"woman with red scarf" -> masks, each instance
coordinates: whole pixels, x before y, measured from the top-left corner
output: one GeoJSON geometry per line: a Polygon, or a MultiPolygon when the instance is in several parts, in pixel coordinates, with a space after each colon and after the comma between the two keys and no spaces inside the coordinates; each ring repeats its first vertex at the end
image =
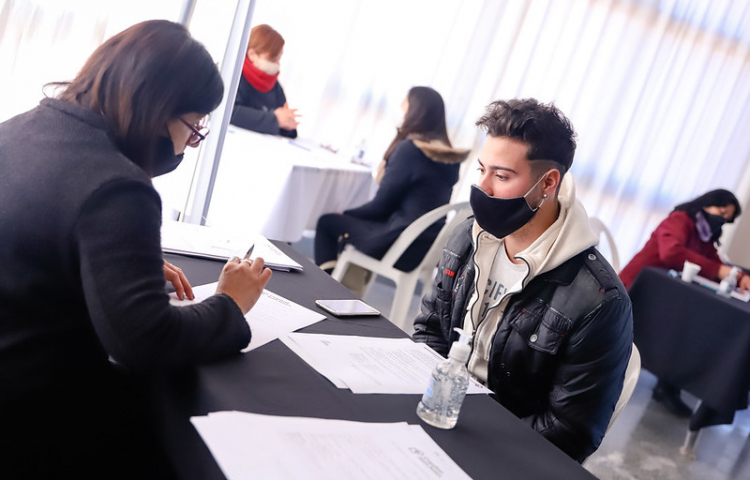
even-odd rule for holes
{"type": "Polygon", "coordinates": [[[282,88],[278,81],[280,59],[283,53],[284,38],[269,25],[262,24],[252,28],[231,120],[232,125],[262,133],[278,135],[293,138],[297,137],[296,128],[298,124],[296,109],[289,108],[282,88]]]}

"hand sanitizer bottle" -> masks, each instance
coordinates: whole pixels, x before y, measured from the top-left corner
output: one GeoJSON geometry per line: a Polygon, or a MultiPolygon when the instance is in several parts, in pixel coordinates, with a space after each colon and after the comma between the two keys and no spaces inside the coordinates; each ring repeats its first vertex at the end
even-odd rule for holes
{"type": "Polygon", "coordinates": [[[738,267],[732,267],[730,274],[721,280],[717,293],[720,295],[728,298],[734,290],[737,284],[737,279],[739,272],[738,267]]]}
{"type": "Polygon", "coordinates": [[[433,426],[444,429],[450,429],[456,426],[460,409],[467,391],[469,380],[469,374],[465,365],[470,355],[471,350],[470,343],[472,337],[465,334],[462,329],[454,328],[460,335],[459,340],[453,343],[447,360],[443,361],[437,365],[431,376],[429,384],[422,398],[417,407],[417,414],[424,421],[433,426]]]}
{"type": "Polygon", "coordinates": [[[364,165],[365,163],[364,157],[365,153],[366,143],[366,139],[362,138],[356,146],[351,158],[350,161],[352,163],[364,165]]]}

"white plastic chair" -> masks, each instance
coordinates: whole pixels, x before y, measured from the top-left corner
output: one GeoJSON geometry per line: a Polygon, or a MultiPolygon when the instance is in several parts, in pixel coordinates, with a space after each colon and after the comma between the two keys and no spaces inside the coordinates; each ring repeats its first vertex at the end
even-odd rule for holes
{"type": "Polygon", "coordinates": [[[371,277],[370,285],[377,275],[387,277],[396,284],[395,295],[389,315],[390,321],[405,331],[409,330],[408,319],[409,309],[418,281],[425,287],[430,285],[443,247],[451,231],[472,213],[468,202],[449,204],[437,208],[421,216],[405,229],[386,253],[380,261],[359,251],[352,245],[347,245],[339,257],[331,276],[340,282],[343,278],[350,264],[357,265],[376,274],[371,277]],[[423,232],[438,220],[448,215],[448,219],[419,265],[409,273],[396,269],[394,265],[404,252],[414,241],[423,232]],[[449,215],[454,212],[452,219],[449,215]]]}
{"type": "Polygon", "coordinates": [[[635,389],[639,378],[641,367],[641,359],[640,354],[635,344],[633,342],[631,355],[626,370],[625,377],[621,394],[617,402],[608,426],[607,431],[611,428],[616,419],[627,404],[635,389]]]}
{"type": "Polygon", "coordinates": [[[610,262],[614,270],[619,273],[620,269],[618,251],[613,237],[603,222],[597,218],[593,217],[588,220],[593,231],[601,238],[602,234],[607,241],[611,257],[610,262]]]}
{"type": "MultiPolygon", "coordinates": [[[[635,344],[633,342],[631,354],[626,370],[622,391],[616,405],[605,432],[605,438],[617,418],[629,401],[635,389],[639,378],[641,367],[641,359],[640,354],[635,344]]],[[[582,465],[585,465],[589,457],[583,460],[582,465]]]]}

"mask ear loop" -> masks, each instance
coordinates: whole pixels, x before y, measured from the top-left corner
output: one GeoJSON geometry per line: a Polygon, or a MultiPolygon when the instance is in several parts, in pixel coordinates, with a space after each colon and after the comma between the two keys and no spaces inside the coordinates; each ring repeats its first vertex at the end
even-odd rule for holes
{"type": "MultiPolygon", "coordinates": [[[[523,197],[525,201],[527,196],[543,179],[544,179],[546,175],[543,175],[527,192],[523,197]]],[[[535,208],[531,210],[535,212],[543,205],[544,201],[548,199],[548,195],[545,193],[543,196],[542,202],[535,208]]],[[[526,201],[526,202],[528,206],[528,201],[526,201]]]]}

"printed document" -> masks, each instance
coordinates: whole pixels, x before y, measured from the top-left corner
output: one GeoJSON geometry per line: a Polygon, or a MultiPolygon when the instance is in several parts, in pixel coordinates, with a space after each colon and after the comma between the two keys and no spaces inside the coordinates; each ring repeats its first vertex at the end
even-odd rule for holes
{"type": "MultiPolygon", "coordinates": [[[[395,339],[315,334],[289,333],[279,339],[338,388],[349,388],[354,394],[423,394],[433,370],[444,358],[425,344],[413,342],[410,338],[395,339]]],[[[487,394],[492,392],[471,377],[467,394],[487,394]]]]}
{"type": "Polygon", "coordinates": [[[304,267],[283,252],[262,235],[258,234],[245,240],[236,234],[231,234],[219,228],[174,221],[164,221],[161,230],[162,250],[165,252],[225,261],[234,256],[242,258],[249,252],[251,260],[259,257],[263,258],[266,266],[274,270],[285,271],[301,271],[304,267]]]}
{"type": "Polygon", "coordinates": [[[420,426],[409,425],[404,422],[387,424],[297,417],[282,417],[232,411],[211,413],[206,416],[191,417],[191,421],[203,439],[228,480],[263,479],[321,479],[336,478],[356,480],[387,479],[422,480],[455,479],[471,479],[434,441],[420,426]]]}
{"type": "Polygon", "coordinates": [[[232,236],[223,230],[211,227],[169,220],[162,223],[161,234],[162,250],[166,252],[225,261],[234,256],[241,258],[245,255],[253,244],[253,239],[244,240],[236,236],[232,236]]]}
{"type": "MultiPolygon", "coordinates": [[[[264,290],[254,307],[245,316],[252,333],[250,344],[242,352],[251,351],[282,336],[325,319],[325,315],[319,313],[301,306],[281,296],[267,290],[264,290]]],[[[182,306],[197,303],[213,295],[216,291],[217,283],[212,283],[192,288],[196,300],[179,300],[173,292],[170,296],[170,303],[177,306],[182,306]]]]}

